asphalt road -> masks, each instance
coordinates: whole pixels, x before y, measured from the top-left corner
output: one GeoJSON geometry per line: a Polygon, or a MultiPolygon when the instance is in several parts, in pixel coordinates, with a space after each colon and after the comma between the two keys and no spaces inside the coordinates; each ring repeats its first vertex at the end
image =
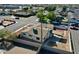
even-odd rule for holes
{"type": "Polygon", "coordinates": [[[16,22],[15,24],[10,25],[6,27],[6,29],[13,32],[22,27],[28,24],[34,23],[32,24],[38,23],[36,21],[37,17],[36,16],[33,16],[26,18],[14,19],[16,22]]]}
{"type": "Polygon", "coordinates": [[[75,54],[79,54],[79,30],[71,30],[71,37],[73,46],[74,52],[75,54]]]}

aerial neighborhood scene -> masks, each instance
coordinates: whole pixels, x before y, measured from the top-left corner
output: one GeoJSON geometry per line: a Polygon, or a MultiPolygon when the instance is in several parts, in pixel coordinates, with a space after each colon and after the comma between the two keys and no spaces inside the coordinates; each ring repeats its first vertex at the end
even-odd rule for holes
{"type": "Polygon", "coordinates": [[[0,54],[79,54],[79,5],[77,4],[0,4],[0,54]]]}

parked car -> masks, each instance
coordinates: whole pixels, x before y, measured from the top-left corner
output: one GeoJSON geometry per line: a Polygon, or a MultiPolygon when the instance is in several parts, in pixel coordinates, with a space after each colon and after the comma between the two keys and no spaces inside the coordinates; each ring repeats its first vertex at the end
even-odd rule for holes
{"type": "Polygon", "coordinates": [[[15,17],[15,19],[19,19],[19,17],[15,17]]]}
{"type": "Polygon", "coordinates": [[[60,23],[56,21],[53,21],[52,24],[55,25],[60,25],[60,23]]]}
{"type": "Polygon", "coordinates": [[[73,23],[79,23],[79,19],[73,18],[68,22],[73,23]]]}
{"type": "Polygon", "coordinates": [[[79,23],[73,23],[75,24],[71,24],[70,29],[77,30],[79,30],[79,23]]]}
{"type": "Polygon", "coordinates": [[[67,30],[68,28],[68,26],[64,25],[59,25],[57,26],[58,25],[54,26],[54,30],[55,29],[67,30]]]}

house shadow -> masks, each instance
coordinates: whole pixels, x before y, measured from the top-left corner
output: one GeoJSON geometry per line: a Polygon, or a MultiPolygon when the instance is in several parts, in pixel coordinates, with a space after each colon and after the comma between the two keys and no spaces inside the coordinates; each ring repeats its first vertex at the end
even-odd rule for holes
{"type": "Polygon", "coordinates": [[[59,42],[63,43],[67,43],[67,39],[61,39],[59,42]]]}
{"type": "Polygon", "coordinates": [[[67,43],[67,39],[63,39],[63,38],[64,37],[60,38],[56,36],[51,37],[49,39],[53,42],[58,42],[63,43],[67,43]]]}
{"type": "Polygon", "coordinates": [[[0,49],[4,50],[8,50],[7,51],[12,49],[13,47],[14,49],[14,44],[9,44],[11,45],[5,44],[0,44],[0,49]]]}

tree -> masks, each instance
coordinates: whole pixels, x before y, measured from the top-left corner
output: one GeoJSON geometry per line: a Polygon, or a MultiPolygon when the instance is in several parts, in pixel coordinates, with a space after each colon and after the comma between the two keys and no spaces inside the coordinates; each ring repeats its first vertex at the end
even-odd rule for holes
{"type": "Polygon", "coordinates": [[[31,9],[32,9],[32,6],[28,7],[31,9]]]}
{"type": "Polygon", "coordinates": [[[56,16],[53,11],[49,11],[45,16],[44,14],[44,10],[39,10],[37,14],[36,14],[39,19],[39,21],[45,23],[49,21],[50,23],[55,20],[56,16]]]}
{"type": "Polygon", "coordinates": [[[43,13],[45,11],[41,10],[38,10],[38,13],[36,14],[39,19],[39,20],[41,23],[41,44],[43,42],[42,39],[43,39],[42,34],[43,36],[42,25],[43,21],[44,17],[45,17],[43,13]]]}
{"type": "Polygon", "coordinates": [[[32,9],[28,9],[27,12],[28,13],[32,13],[33,12],[32,9]]]}
{"type": "Polygon", "coordinates": [[[42,22],[44,18],[45,15],[43,14],[43,10],[39,10],[37,14],[36,14],[39,19],[40,22],[42,22]]]}
{"type": "Polygon", "coordinates": [[[5,49],[7,50],[8,47],[7,46],[9,42],[7,44],[7,40],[13,39],[14,37],[14,35],[11,35],[11,32],[7,30],[0,30],[0,41],[1,45],[0,46],[5,49]],[[9,39],[9,37],[10,37],[10,38],[9,39]]]}
{"type": "Polygon", "coordinates": [[[67,8],[68,7],[64,6],[63,7],[62,11],[65,12],[66,12],[67,8]]]}
{"type": "Polygon", "coordinates": [[[50,19],[46,17],[44,17],[43,22],[44,23],[50,23],[50,19]]]}
{"type": "Polygon", "coordinates": [[[56,9],[56,5],[49,5],[49,6],[45,8],[45,10],[50,11],[55,11],[56,9]]]}
{"type": "Polygon", "coordinates": [[[4,37],[9,35],[11,32],[3,30],[0,30],[0,38],[4,38],[4,37]]]}
{"type": "Polygon", "coordinates": [[[56,17],[57,16],[53,13],[55,12],[49,12],[46,17],[51,20],[50,21],[50,22],[54,21],[56,17]]]}
{"type": "MultiPolygon", "coordinates": [[[[41,40],[42,40],[42,23],[49,23],[50,24],[56,17],[54,13],[54,12],[51,11],[45,14],[44,11],[45,10],[39,10],[37,14],[36,14],[39,19],[39,20],[41,23],[41,40]]],[[[42,42],[42,41],[41,41],[41,42],[42,42]]]]}
{"type": "Polygon", "coordinates": [[[24,10],[22,11],[27,11],[28,9],[28,7],[26,7],[22,9],[24,10]]]}

